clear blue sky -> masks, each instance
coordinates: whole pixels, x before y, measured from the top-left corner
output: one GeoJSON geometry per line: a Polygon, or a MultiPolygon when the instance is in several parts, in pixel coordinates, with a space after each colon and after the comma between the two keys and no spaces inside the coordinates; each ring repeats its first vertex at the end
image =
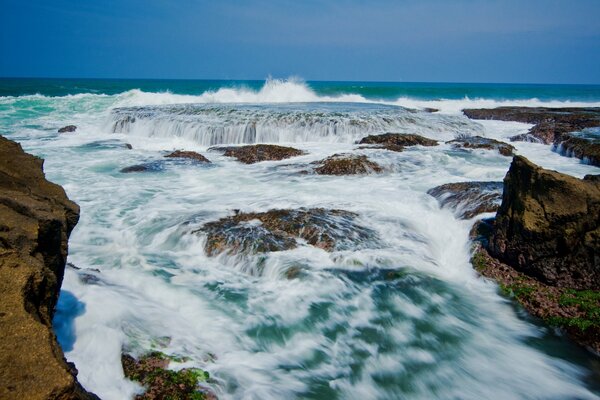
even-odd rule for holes
{"type": "Polygon", "coordinates": [[[358,80],[403,81],[574,83],[600,83],[600,0],[338,0],[284,0],[278,1],[256,0],[0,0],[0,76],[53,77],[261,79],[268,76],[279,77],[297,76],[310,80],[358,80]]]}

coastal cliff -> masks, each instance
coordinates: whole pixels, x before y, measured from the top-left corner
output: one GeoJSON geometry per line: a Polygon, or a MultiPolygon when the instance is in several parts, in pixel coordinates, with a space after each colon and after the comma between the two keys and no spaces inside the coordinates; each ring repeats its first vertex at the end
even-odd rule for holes
{"type": "Polygon", "coordinates": [[[25,153],[19,144],[0,136],[0,371],[0,399],[98,399],[95,395],[88,392],[76,380],[77,371],[72,363],[67,363],[52,328],[52,320],[64,273],[69,235],[79,219],[79,207],[69,200],[61,187],[46,180],[43,171],[43,160],[25,153]]]}

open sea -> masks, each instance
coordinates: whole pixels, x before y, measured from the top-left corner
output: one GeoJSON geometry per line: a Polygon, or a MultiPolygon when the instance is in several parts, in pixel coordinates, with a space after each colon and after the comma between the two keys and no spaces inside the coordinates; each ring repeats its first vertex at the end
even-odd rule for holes
{"type": "MultiPolygon", "coordinates": [[[[26,151],[43,158],[47,178],[63,186],[69,197],[81,206],[81,219],[70,238],[69,261],[80,269],[67,268],[53,325],[68,360],[76,363],[81,384],[104,399],[130,399],[143,388],[124,378],[120,360],[122,350],[138,355],[154,350],[185,358],[173,368],[198,367],[210,372],[209,387],[222,399],[600,399],[600,362],[553,330],[531,317],[500,292],[496,284],[477,275],[470,263],[469,231],[474,220],[461,220],[425,192],[440,184],[465,181],[502,181],[512,159],[487,150],[459,151],[444,143],[460,135],[479,135],[501,140],[528,131],[531,125],[513,122],[468,120],[461,109],[505,106],[600,106],[600,86],[430,83],[306,82],[299,79],[253,81],[45,79],[0,79],[0,134],[20,143],[26,151]],[[206,236],[196,231],[204,224],[235,213],[317,207],[352,211],[372,234],[364,243],[329,252],[302,242],[293,250],[257,254],[207,256],[204,250],[206,236]],[[322,176],[300,173],[308,164],[336,153],[363,153],[386,169],[383,173],[360,176],[322,176]],[[288,145],[306,152],[297,158],[246,165],[207,149],[216,144],[266,143],[288,145]],[[415,133],[442,142],[438,147],[408,147],[402,152],[360,148],[355,142],[365,136],[384,132],[415,133]],[[163,157],[175,149],[198,151],[213,162],[208,166],[163,157]],[[120,169],[145,162],[157,166],[153,172],[124,174],[120,169]],[[78,127],[75,133],[57,134],[57,128],[72,124],[78,127]]],[[[517,153],[544,167],[579,177],[600,171],[576,158],[564,157],[541,143],[513,142],[517,153]]]]}

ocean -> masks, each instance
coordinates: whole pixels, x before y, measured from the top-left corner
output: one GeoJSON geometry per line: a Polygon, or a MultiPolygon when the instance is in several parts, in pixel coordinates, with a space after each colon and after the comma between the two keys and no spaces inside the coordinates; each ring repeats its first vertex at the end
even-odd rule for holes
{"type": "MultiPolygon", "coordinates": [[[[130,399],[142,389],[124,377],[120,359],[123,351],[139,355],[155,349],[185,359],[174,368],[198,367],[210,372],[209,387],[222,399],[600,399],[599,366],[586,352],[523,311],[492,282],[477,275],[470,263],[470,220],[462,220],[426,192],[439,184],[466,181],[502,181],[512,159],[487,150],[460,151],[445,143],[460,135],[479,135],[501,140],[526,132],[532,125],[512,122],[470,120],[460,113],[463,108],[506,106],[600,106],[600,85],[548,85],[350,82],[306,82],[298,79],[255,81],[45,79],[0,79],[0,134],[20,143],[26,151],[44,158],[46,177],[64,187],[69,197],[81,206],[81,219],[70,238],[69,261],[77,268],[67,267],[54,323],[56,333],[68,359],[77,365],[81,385],[105,399],[130,399]],[[363,244],[326,251],[303,242],[291,250],[266,253],[208,256],[204,250],[207,237],[197,230],[207,223],[240,212],[303,208],[343,209],[352,212],[372,234],[363,244]],[[320,176],[302,173],[311,163],[337,153],[362,153],[384,168],[384,173],[358,176],[320,176]],[[305,152],[300,157],[245,165],[208,148],[245,143],[267,143],[292,146],[305,152]],[[359,148],[355,142],[365,136],[384,132],[415,133],[441,142],[439,147],[407,147],[403,152],[359,148]],[[163,157],[175,149],[198,151],[212,161],[208,166],[163,157]],[[124,174],[122,168],[143,163],[157,166],[152,172],[124,174]],[[56,133],[60,126],[77,125],[75,133],[56,133]]],[[[514,141],[515,151],[539,165],[578,177],[598,173],[598,168],[554,152],[549,145],[514,141]]]]}

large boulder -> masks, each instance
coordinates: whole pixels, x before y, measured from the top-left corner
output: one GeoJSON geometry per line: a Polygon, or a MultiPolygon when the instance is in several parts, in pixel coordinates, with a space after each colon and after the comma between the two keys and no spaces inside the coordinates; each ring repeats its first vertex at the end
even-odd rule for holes
{"type": "Polygon", "coordinates": [[[52,321],[64,272],[69,234],[79,219],[79,207],[68,199],[62,188],[46,180],[43,171],[43,160],[25,153],[20,145],[0,136],[0,294],[0,399],[96,399],[96,396],[85,391],[76,380],[76,370],[73,364],[67,363],[52,329],[52,321]]]}
{"type": "Polygon", "coordinates": [[[504,180],[504,189],[502,203],[498,211],[493,233],[490,239],[489,248],[491,254],[514,268],[547,284],[577,289],[600,289],[600,182],[592,179],[582,180],[537,166],[521,156],[516,156],[504,180]]]}

